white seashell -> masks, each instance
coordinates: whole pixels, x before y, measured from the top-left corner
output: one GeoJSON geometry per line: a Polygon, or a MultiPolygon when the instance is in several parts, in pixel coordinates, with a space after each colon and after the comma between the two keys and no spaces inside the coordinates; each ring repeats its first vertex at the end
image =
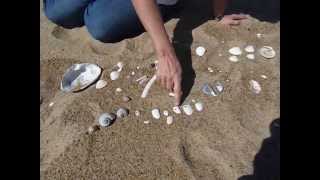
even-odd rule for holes
{"type": "Polygon", "coordinates": [[[60,89],[65,92],[74,92],[85,89],[85,88],[89,86],[97,80],[101,73],[101,68],[98,66],[94,64],[84,63],[80,64],[75,64],[68,68],[64,75],[60,84],[60,89]]]}
{"type": "Polygon", "coordinates": [[[117,65],[119,69],[116,71],[121,72],[122,70],[124,65],[123,62],[118,62],[117,65]]]}
{"type": "Polygon", "coordinates": [[[110,78],[111,80],[115,80],[119,78],[120,74],[118,71],[112,71],[110,74],[110,78]]]}
{"type": "Polygon", "coordinates": [[[123,96],[122,99],[124,102],[128,102],[132,99],[131,98],[127,96],[123,96]]]}
{"type": "Polygon", "coordinates": [[[261,91],[262,90],[260,85],[257,81],[253,80],[251,80],[249,81],[250,87],[250,88],[254,93],[259,94],[261,91]]]}
{"type": "Polygon", "coordinates": [[[207,83],[203,85],[202,89],[201,89],[204,94],[211,96],[217,96],[217,94],[213,89],[208,83],[207,83]]]}
{"type": "Polygon", "coordinates": [[[113,113],[103,113],[98,119],[98,121],[100,125],[100,126],[105,127],[109,126],[114,121],[116,117],[113,113]]]}
{"type": "Polygon", "coordinates": [[[120,88],[116,88],[116,92],[119,92],[117,93],[122,92],[122,89],[120,88]]]}
{"type": "Polygon", "coordinates": [[[138,110],[136,110],[135,113],[136,116],[140,116],[140,111],[138,110]]]}
{"type": "Polygon", "coordinates": [[[170,97],[174,97],[176,95],[172,92],[170,92],[169,95],[170,97]]]}
{"type": "Polygon", "coordinates": [[[193,98],[191,101],[191,102],[195,103],[196,102],[193,98]]]}
{"type": "Polygon", "coordinates": [[[208,71],[212,73],[213,71],[214,70],[210,67],[208,67],[208,71]]]}
{"type": "Polygon", "coordinates": [[[200,112],[202,111],[204,107],[203,106],[202,102],[199,102],[195,103],[195,109],[200,112]]]}
{"type": "Polygon", "coordinates": [[[141,77],[136,80],[136,82],[138,82],[144,79],[147,79],[147,76],[145,75],[141,77]]]}
{"type": "Polygon", "coordinates": [[[141,95],[141,98],[146,98],[146,96],[147,96],[150,89],[152,85],[155,81],[156,79],[156,75],[154,75],[149,81],[146,85],[141,95]]]}
{"type": "Polygon", "coordinates": [[[169,114],[170,113],[166,110],[164,110],[163,113],[164,116],[168,116],[169,114]]]}
{"type": "Polygon", "coordinates": [[[261,38],[262,36],[262,34],[260,33],[258,33],[256,34],[257,38],[261,38]]]}
{"type": "Polygon", "coordinates": [[[254,60],[255,59],[255,55],[253,54],[247,54],[246,57],[251,60],[254,60]]]}
{"type": "Polygon", "coordinates": [[[261,75],[261,78],[266,79],[267,79],[267,76],[265,75],[261,75]]]}
{"type": "Polygon", "coordinates": [[[230,49],[229,48],[229,53],[233,55],[237,55],[235,56],[240,55],[242,54],[242,53],[241,49],[238,47],[234,47],[230,49]]]}
{"type": "Polygon", "coordinates": [[[190,106],[192,105],[187,104],[185,105],[183,105],[182,108],[185,114],[189,116],[192,115],[193,111],[192,107],[190,106]]]}
{"type": "Polygon", "coordinates": [[[168,116],[166,119],[167,124],[169,125],[173,123],[173,117],[172,116],[168,116]]]}
{"type": "Polygon", "coordinates": [[[230,56],[229,59],[229,61],[234,62],[238,62],[239,60],[237,56],[230,56]]]}
{"type": "Polygon", "coordinates": [[[179,106],[174,106],[173,108],[173,112],[175,112],[177,114],[181,114],[181,110],[180,110],[179,106]]]}
{"type": "Polygon", "coordinates": [[[268,46],[263,46],[259,51],[260,55],[268,59],[275,57],[276,54],[272,47],[268,46]]]}
{"type": "Polygon", "coordinates": [[[52,107],[54,104],[54,102],[51,102],[49,105],[49,107],[52,107]]]}
{"type": "Polygon", "coordinates": [[[205,54],[206,50],[204,47],[200,46],[196,48],[196,54],[201,57],[202,56],[205,54]]]}
{"type": "Polygon", "coordinates": [[[96,89],[102,89],[103,88],[107,85],[107,81],[103,80],[99,80],[96,84],[96,89]]]}
{"type": "Polygon", "coordinates": [[[160,119],[160,113],[159,109],[154,109],[151,111],[153,118],[158,119],[160,119]]]}
{"type": "Polygon", "coordinates": [[[92,125],[94,126],[90,126],[88,129],[88,134],[91,134],[96,131],[99,130],[99,126],[97,125],[92,125]]]}
{"type": "Polygon", "coordinates": [[[129,112],[129,110],[125,108],[119,108],[116,113],[117,117],[119,118],[123,118],[127,116],[128,116],[129,112]]]}
{"type": "Polygon", "coordinates": [[[214,85],[215,89],[218,94],[222,93],[222,92],[224,89],[224,87],[221,82],[217,81],[216,81],[214,85]]]}
{"type": "Polygon", "coordinates": [[[246,46],[244,50],[249,53],[253,53],[255,51],[254,46],[250,45],[246,46]]]}
{"type": "Polygon", "coordinates": [[[140,68],[140,66],[137,66],[136,69],[139,70],[140,68]]]}
{"type": "Polygon", "coordinates": [[[143,122],[145,123],[143,124],[149,124],[151,122],[148,120],[143,122]]]}
{"type": "Polygon", "coordinates": [[[133,72],[132,70],[131,75],[134,76],[135,74],[134,70],[133,72]]]}

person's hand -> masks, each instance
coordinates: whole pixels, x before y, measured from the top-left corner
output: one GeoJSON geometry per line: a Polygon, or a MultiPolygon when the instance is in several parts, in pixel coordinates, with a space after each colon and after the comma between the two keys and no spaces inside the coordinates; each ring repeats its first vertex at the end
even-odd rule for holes
{"type": "Polygon", "coordinates": [[[230,14],[232,15],[227,15],[223,16],[223,17],[219,22],[220,24],[225,25],[240,25],[241,20],[247,19],[247,16],[242,14],[230,14]]]}
{"type": "Polygon", "coordinates": [[[158,52],[159,63],[158,61],[157,72],[157,79],[160,83],[162,87],[166,88],[169,92],[174,92],[175,96],[175,104],[176,106],[180,105],[181,98],[182,94],[181,85],[182,76],[181,78],[182,71],[180,63],[172,47],[171,46],[170,50],[159,53],[158,52]]]}

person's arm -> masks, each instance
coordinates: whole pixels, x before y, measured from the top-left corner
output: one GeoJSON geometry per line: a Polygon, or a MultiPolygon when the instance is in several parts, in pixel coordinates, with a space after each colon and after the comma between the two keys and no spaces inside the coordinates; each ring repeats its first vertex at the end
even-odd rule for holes
{"type": "Polygon", "coordinates": [[[214,17],[218,20],[220,24],[227,25],[239,25],[241,20],[248,18],[244,15],[238,14],[225,15],[225,9],[227,8],[229,1],[230,0],[213,0],[213,7],[214,17]]]}
{"type": "Polygon", "coordinates": [[[164,24],[157,5],[155,0],[131,0],[138,16],[142,23],[144,27],[151,37],[155,50],[159,59],[159,63],[157,73],[157,78],[161,83],[162,86],[166,88],[166,89],[175,93],[176,105],[180,105],[180,99],[182,94],[181,87],[181,74],[182,72],[180,64],[176,55],[173,47],[170,41],[164,26],[164,24]]]}

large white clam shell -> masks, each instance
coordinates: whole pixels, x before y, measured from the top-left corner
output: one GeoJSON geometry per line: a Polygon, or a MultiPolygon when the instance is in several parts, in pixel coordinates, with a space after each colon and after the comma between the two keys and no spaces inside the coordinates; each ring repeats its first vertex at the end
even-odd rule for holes
{"type": "Polygon", "coordinates": [[[105,127],[109,126],[114,121],[116,117],[113,113],[103,113],[103,115],[102,113],[98,119],[98,123],[99,121],[100,126],[105,127]]]}
{"type": "Polygon", "coordinates": [[[120,74],[119,71],[112,71],[110,74],[110,78],[111,80],[115,80],[119,78],[120,74]]]}
{"type": "Polygon", "coordinates": [[[69,68],[67,70],[63,76],[60,86],[61,90],[65,92],[75,92],[84,89],[92,84],[97,80],[101,73],[101,68],[98,66],[94,64],[87,63],[84,63],[80,64],[75,64],[73,65],[69,68]]]}
{"type": "Polygon", "coordinates": [[[242,53],[241,49],[238,47],[231,47],[233,48],[229,49],[229,53],[236,56],[243,54],[242,53]]]}
{"type": "Polygon", "coordinates": [[[201,57],[202,56],[205,54],[206,50],[204,47],[200,46],[196,48],[196,54],[201,57]]]}
{"type": "Polygon", "coordinates": [[[107,81],[103,80],[99,80],[96,84],[96,89],[102,89],[103,88],[107,85],[107,81]]]}
{"type": "Polygon", "coordinates": [[[260,93],[262,89],[259,83],[260,82],[258,82],[254,80],[250,80],[249,82],[250,86],[250,88],[255,94],[259,94],[260,93]]]}
{"type": "Polygon", "coordinates": [[[193,110],[192,108],[191,105],[187,104],[185,105],[183,105],[182,108],[186,115],[190,116],[191,114],[192,116],[193,110]]]}
{"type": "Polygon", "coordinates": [[[259,51],[260,55],[268,59],[275,57],[276,54],[272,47],[268,46],[263,46],[259,51]]]}
{"type": "Polygon", "coordinates": [[[158,119],[160,119],[160,110],[156,108],[151,111],[153,118],[158,119]]]}

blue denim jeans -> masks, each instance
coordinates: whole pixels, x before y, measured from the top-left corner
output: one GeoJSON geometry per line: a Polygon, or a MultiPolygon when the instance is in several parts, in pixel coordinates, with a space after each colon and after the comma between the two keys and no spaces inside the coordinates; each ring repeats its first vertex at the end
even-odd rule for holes
{"type": "MultiPolygon", "coordinates": [[[[89,33],[97,40],[107,43],[115,43],[127,38],[131,38],[139,35],[145,31],[145,30],[136,13],[131,0],[44,0],[44,8],[45,14],[52,22],[67,29],[84,26],[85,25],[89,33]]],[[[158,5],[164,21],[167,21],[174,16],[176,11],[179,9],[177,5],[170,6],[158,5]]]]}

